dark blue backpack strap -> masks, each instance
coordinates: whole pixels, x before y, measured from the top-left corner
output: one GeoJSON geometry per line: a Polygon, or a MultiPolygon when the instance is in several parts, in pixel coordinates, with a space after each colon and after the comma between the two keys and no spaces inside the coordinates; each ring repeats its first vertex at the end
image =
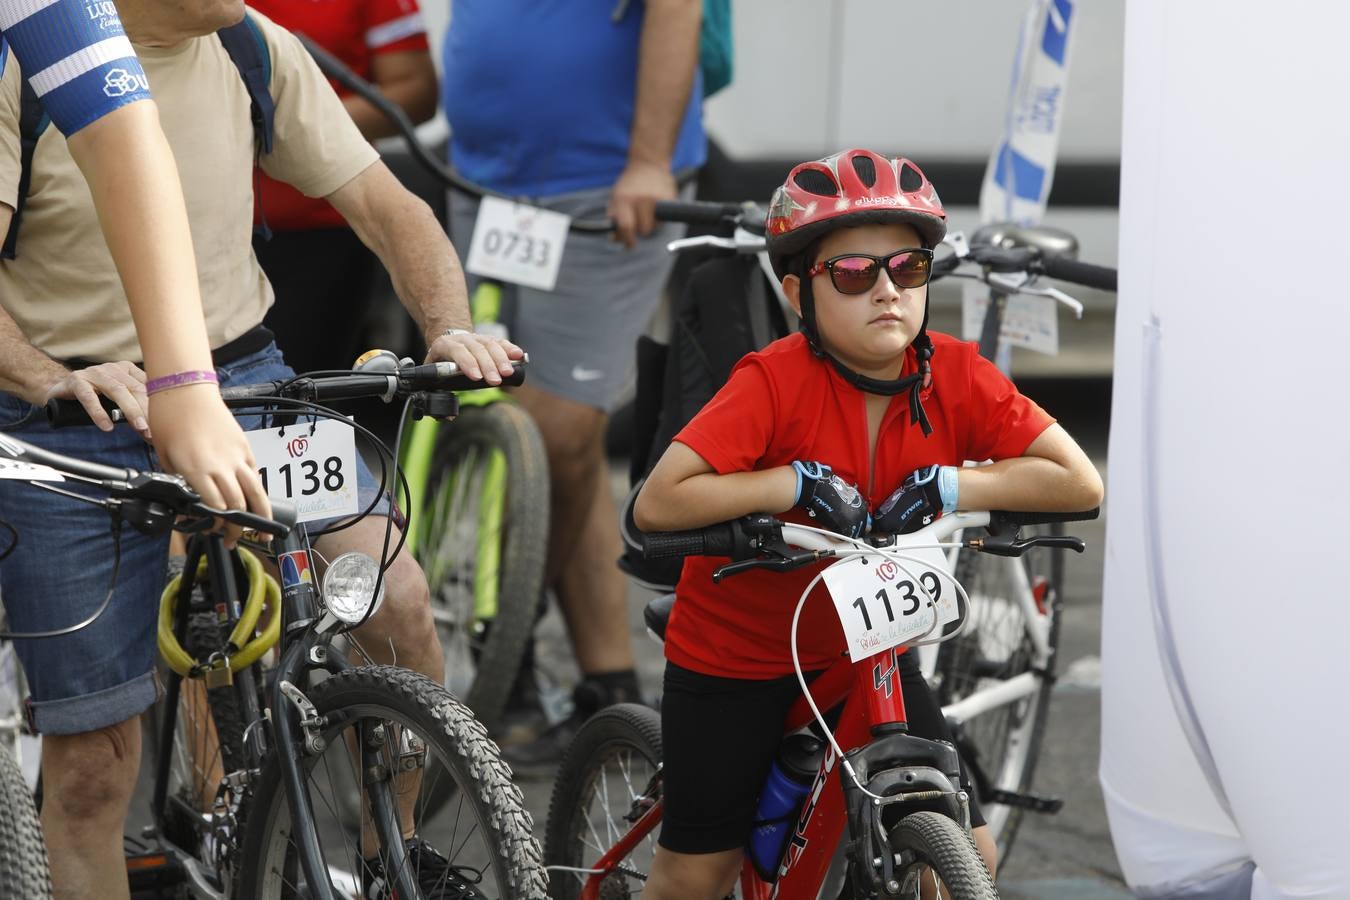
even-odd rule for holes
{"type": "Polygon", "coordinates": [[[15,259],[18,233],[31,182],[33,156],[38,141],[50,123],[50,119],[28,79],[23,78],[21,90],[19,127],[21,169],[15,208],[3,246],[0,250],[0,259],[15,259]]]}
{"type": "MultiPolygon", "coordinates": [[[[273,144],[275,105],[270,89],[272,69],[270,53],[264,37],[256,22],[246,13],[242,21],[217,32],[219,38],[243,80],[250,97],[252,122],[257,142],[258,155],[271,152],[273,144]]],[[[265,240],[270,240],[271,231],[267,224],[265,214],[260,210],[259,222],[254,229],[255,235],[265,240]]],[[[259,167],[255,165],[255,196],[259,195],[260,180],[259,167]]]]}
{"type": "Polygon", "coordinates": [[[273,143],[275,104],[269,88],[272,70],[270,53],[261,30],[247,13],[243,20],[235,25],[220,29],[217,34],[244,82],[250,96],[252,121],[260,146],[261,153],[271,153],[273,143]]]}

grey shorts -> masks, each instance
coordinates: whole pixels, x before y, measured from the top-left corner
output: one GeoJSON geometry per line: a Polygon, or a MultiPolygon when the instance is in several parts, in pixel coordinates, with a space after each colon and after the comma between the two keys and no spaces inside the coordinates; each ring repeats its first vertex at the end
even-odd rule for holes
{"type": "MultiPolygon", "coordinates": [[[[659,223],[656,231],[629,250],[605,234],[568,233],[557,283],[552,292],[508,284],[504,285],[501,318],[510,339],[530,353],[529,384],[549,393],[609,412],[620,402],[633,375],[636,342],[652,318],[674,260],[665,245],[684,234],[684,225],[659,223]]],[[[532,200],[538,205],[580,219],[604,218],[610,194],[609,187],[532,200]]],[[[451,241],[463,257],[467,254],[478,209],[477,199],[453,190],[448,198],[451,241]]],[[[471,294],[482,279],[466,273],[471,294]]]]}

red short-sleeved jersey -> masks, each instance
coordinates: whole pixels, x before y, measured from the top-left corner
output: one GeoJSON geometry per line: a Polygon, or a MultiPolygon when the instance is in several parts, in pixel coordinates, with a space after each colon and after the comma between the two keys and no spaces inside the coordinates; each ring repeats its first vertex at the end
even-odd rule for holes
{"type": "MultiPolygon", "coordinates": [[[[363,78],[371,80],[374,56],[383,53],[429,49],[418,0],[248,0],[248,4],[284,27],[304,34],[336,56],[363,78]]],[[[345,219],[324,200],[308,198],[290,186],[269,178],[263,174],[258,197],[261,211],[270,227],[277,230],[296,230],[345,226],[345,219]]],[[[340,96],[350,94],[344,87],[332,83],[340,96]]]]}
{"type": "MultiPolygon", "coordinates": [[[[934,432],[926,438],[910,419],[907,395],[893,397],[879,429],[871,487],[863,483],[869,471],[865,395],[812,353],[800,333],[780,340],[738,362],[726,385],[676,437],[722,474],[785,466],[798,459],[828,463],[844,480],[857,485],[872,510],[919,466],[1018,457],[1054,420],[977,353],[977,345],[932,332],[932,384],[920,395],[934,432]]],[[[779,677],[792,671],[789,637],[793,609],[803,590],[824,564],[779,574],[756,569],[714,585],[710,575],[725,559],[690,557],[684,566],[665,640],[666,657],[680,666],[710,675],[756,679],[779,677]]],[[[798,631],[798,645],[804,669],[822,669],[837,659],[845,646],[842,631],[825,589],[818,585],[804,607],[798,631]]],[[[791,509],[782,519],[808,524],[803,512],[791,509]]],[[[906,350],[904,374],[916,371],[913,350],[906,350]]]]}

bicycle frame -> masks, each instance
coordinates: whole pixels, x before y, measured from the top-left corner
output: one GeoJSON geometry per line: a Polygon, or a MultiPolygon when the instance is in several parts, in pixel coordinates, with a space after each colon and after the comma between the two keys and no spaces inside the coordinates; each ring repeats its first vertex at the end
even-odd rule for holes
{"type": "MultiPolygon", "coordinates": [[[[267,705],[273,732],[269,736],[252,672],[246,669],[235,674],[233,684],[247,728],[244,749],[250,770],[260,768],[268,754],[276,753],[280,762],[297,855],[311,895],[318,900],[340,900],[332,889],[303,772],[305,755],[322,749],[311,734],[313,709],[302,709],[302,692],[310,672],[321,670],[336,674],[352,666],[342,653],[329,646],[330,632],[319,632],[319,590],[311,573],[316,572],[305,527],[296,526],[287,537],[275,539],[269,551],[280,561],[289,556],[297,563],[290,566],[280,565],[282,586],[280,661],[272,676],[267,705]]],[[[401,896],[419,896],[411,867],[404,864],[395,800],[387,787],[370,791],[372,821],[386,847],[391,848],[390,871],[397,873],[396,886],[401,896]]],[[[182,676],[171,677],[166,692],[166,715],[160,735],[154,794],[154,813],[160,834],[164,836],[169,773],[182,676]]],[[[209,536],[193,546],[206,554],[213,587],[219,597],[238,597],[232,563],[218,536],[209,536]]],[[[185,596],[179,599],[175,631],[181,642],[190,610],[185,596]]],[[[223,605],[227,631],[240,616],[238,600],[223,605]]],[[[178,858],[193,878],[197,866],[189,855],[178,858]]],[[[190,552],[187,571],[195,571],[196,561],[190,552]]],[[[185,581],[183,591],[190,594],[191,585],[185,581]]],[[[200,819],[200,810],[189,811],[200,819]]]]}
{"type": "MultiPolygon", "coordinates": [[[[739,879],[743,900],[793,900],[838,895],[848,874],[845,829],[861,847],[880,821],[865,821],[866,810],[904,803],[914,810],[934,807],[952,816],[967,832],[970,827],[967,797],[960,788],[956,750],[949,745],[908,735],[897,648],[855,661],[842,656],[808,686],[813,700],[821,711],[844,705],[833,734],[845,757],[843,766],[832,745],[828,745],[802,807],[773,883],[760,878],[747,854],[739,879]],[[878,805],[855,784],[850,768],[864,785],[875,786],[887,798],[878,805]]],[[[582,900],[598,900],[603,881],[622,859],[657,826],[663,815],[663,802],[657,801],[594,865],[581,893],[582,900]]],[[[897,537],[893,551],[941,542],[963,528],[978,528],[989,523],[988,513],[958,513],[941,518],[920,531],[897,537]]],[[[808,549],[838,549],[853,545],[786,524],[783,536],[788,543],[808,549]]],[[[784,737],[809,725],[816,716],[803,696],[792,705],[784,725],[784,737]]],[[[892,860],[883,853],[887,870],[892,860]]]]}

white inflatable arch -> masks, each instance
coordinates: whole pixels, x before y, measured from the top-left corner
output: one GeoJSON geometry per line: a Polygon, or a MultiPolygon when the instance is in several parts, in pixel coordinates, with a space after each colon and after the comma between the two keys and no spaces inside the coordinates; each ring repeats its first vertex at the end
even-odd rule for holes
{"type": "Polygon", "coordinates": [[[1350,250],[1350,4],[1329,0],[1128,0],[1126,28],[1119,299],[1110,446],[1103,635],[1102,781],[1115,845],[1126,878],[1137,896],[1160,898],[1350,898],[1350,588],[1350,287],[1344,274],[1350,250]]]}

